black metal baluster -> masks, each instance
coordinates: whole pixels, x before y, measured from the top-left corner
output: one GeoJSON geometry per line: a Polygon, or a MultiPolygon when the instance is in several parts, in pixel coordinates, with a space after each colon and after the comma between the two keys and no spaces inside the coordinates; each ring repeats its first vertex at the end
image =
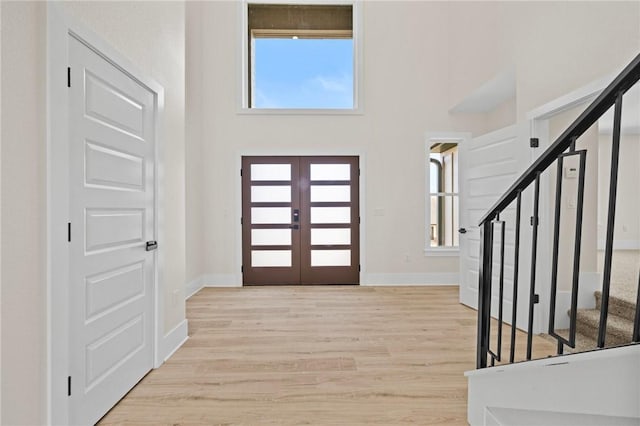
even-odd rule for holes
{"type": "Polygon", "coordinates": [[[527,345],[526,356],[527,360],[531,360],[532,350],[533,326],[534,314],[534,306],[538,301],[538,297],[535,292],[536,269],[537,259],[537,241],[539,218],[538,219],[539,207],[540,173],[536,171],[534,189],[534,198],[532,227],[533,225],[532,236],[531,271],[530,289],[529,298],[529,311],[527,335],[527,345]]]}
{"type": "MultiPolygon", "coordinates": [[[[500,249],[499,292],[499,304],[498,321],[498,325],[497,358],[496,356],[497,361],[501,361],[502,334],[503,322],[503,315],[504,293],[504,263],[505,231],[505,222],[501,221],[500,229],[501,235],[500,249]]],[[[497,219],[499,222],[499,217],[497,219]]]]}
{"type": "Polygon", "coordinates": [[[478,300],[478,321],[477,344],[477,368],[483,368],[487,367],[487,356],[489,349],[489,330],[491,315],[491,286],[492,264],[492,243],[491,218],[481,224],[480,231],[480,241],[481,239],[479,258],[479,277],[478,300]]]}
{"type": "MultiPolygon", "coordinates": [[[[557,353],[562,355],[563,349],[563,344],[560,338],[555,333],[555,325],[556,303],[557,287],[559,247],[559,240],[561,213],[562,191],[563,156],[560,156],[557,161],[556,182],[556,194],[554,214],[554,229],[553,238],[552,261],[549,312],[549,324],[548,331],[549,335],[556,337],[558,345],[557,353]]],[[[575,138],[572,138],[572,148],[575,143],[575,138]]]]}
{"type": "Polygon", "coordinates": [[[632,338],[632,342],[640,342],[640,273],[639,271],[638,282],[637,295],[636,308],[633,333],[632,338]]]}
{"type": "Polygon", "coordinates": [[[583,212],[586,157],[586,150],[581,150],[562,155],[558,158],[556,192],[556,200],[554,216],[554,234],[550,299],[549,324],[548,333],[558,341],[557,353],[562,355],[565,344],[575,349],[577,306],[579,282],[580,256],[583,212]],[[569,335],[565,338],[555,332],[555,317],[556,311],[559,245],[559,235],[561,216],[562,190],[562,178],[564,158],[579,155],[579,165],[574,242],[574,248],[570,310],[569,314],[570,318],[569,335]]]}
{"type": "Polygon", "coordinates": [[[605,344],[606,329],[607,323],[611,273],[611,266],[613,250],[613,244],[616,204],[619,155],[622,106],[622,100],[623,94],[621,91],[617,96],[615,101],[613,131],[609,193],[608,214],[605,247],[605,254],[603,270],[603,281],[601,307],[597,345],[598,348],[603,348],[605,344]]]}
{"type": "Polygon", "coordinates": [[[576,324],[578,304],[579,279],[580,269],[581,247],[584,195],[584,190],[586,170],[586,160],[587,150],[579,152],[579,159],[580,163],[577,200],[576,223],[574,245],[573,272],[570,315],[569,346],[575,349],[576,345],[576,324]]]}
{"type": "MultiPolygon", "coordinates": [[[[496,361],[501,361],[502,359],[501,355],[502,341],[503,317],[504,291],[504,246],[505,226],[505,222],[500,220],[500,215],[498,214],[495,221],[491,223],[492,237],[492,243],[494,240],[494,235],[495,225],[499,225],[500,235],[501,235],[500,244],[500,256],[499,273],[498,277],[499,281],[498,286],[498,316],[496,349],[494,352],[489,345],[489,353],[492,359],[492,367],[496,361]]],[[[491,280],[491,286],[493,283],[493,276],[491,280]]],[[[492,247],[492,257],[493,255],[493,245],[492,247]]]]}
{"type": "Polygon", "coordinates": [[[517,312],[518,283],[519,263],[519,255],[520,233],[521,200],[521,191],[518,191],[516,205],[515,239],[514,268],[512,307],[511,340],[510,338],[510,353],[509,362],[514,363],[515,353],[516,332],[517,312]]]}

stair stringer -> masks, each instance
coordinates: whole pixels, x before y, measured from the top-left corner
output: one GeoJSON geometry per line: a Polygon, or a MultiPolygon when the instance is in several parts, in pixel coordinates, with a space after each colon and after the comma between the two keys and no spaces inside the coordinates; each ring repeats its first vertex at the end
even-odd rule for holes
{"type": "Polygon", "coordinates": [[[468,379],[468,421],[470,425],[484,425],[485,408],[492,407],[612,416],[640,418],[640,344],[621,347],[574,354],[470,371],[464,374],[468,379]]]}

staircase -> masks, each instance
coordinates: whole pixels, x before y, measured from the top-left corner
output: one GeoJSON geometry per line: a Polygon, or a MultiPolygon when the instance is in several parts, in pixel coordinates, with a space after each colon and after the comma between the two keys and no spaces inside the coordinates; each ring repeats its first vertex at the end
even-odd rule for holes
{"type": "MultiPolygon", "coordinates": [[[[634,276],[640,263],[640,251],[622,251],[615,253],[612,274],[611,292],[609,298],[607,329],[605,347],[611,347],[631,343],[637,302],[638,283],[634,283],[634,276]]],[[[596,346],[602,301],[602,292],[597,290],[594,294],[596,302],[595,309],[578,309],[576,317],[576,349],[567,348],[567,352],[579,352],[592,349],[596,346]]],[[[568,330],[562,330],[559,334],[564,336],[568,335],[568,330]]]]}
{"type": "Polygon", "coordinates": [[[520,418],[525,414],[535,417],[533,424],[569,424],[566,418],[574,418],[577,424],[640,424],[640,282],[639,271],[640,251],[615,250],[614,240],[623,103],[624,94],[640,80],[640,56],[639,54],[557,139],[545,150],[480,219],[478,287],[478,326],[476,360],[477,369],[466,373],[468,380],[468,420],[471,425],[519,424],[511,420],[513,416],[520,418]],[[585,177],[587,149],[579,148],[578,139],[612,107],[614,114],[608,188],[603,188],[607,200],[606,235],[601,254],[601,291],[595,292],[596,309],[580,309],[580,259],[582,244],[585,177]],[[561,237],[566,247],[573,247],[573,261],[567,265],[571,274],[570,288],[569,330],[559,331],[556,326],[556,308],[564,303],[558,296],[558,267],[567,251],[560,252],[561,237]],[[573,240],[568,240],[561,231],[564,173],[568,164],[574,164],[576,197],[573,240]],[[555,353],[546,358],[533,359],[533,333],[537,314],[548,318],[548,337],[557,343],[555,353]],[[524,360],[515,359],[516,327],[511,328],[510,341],[503,333],[503,323],[517,324],[519,303],[526,311],[526,354],[524,360]],[[539,265],[538,231],[541,223],[553,224],[553,242],[550,262],[539,265]],[[540,209],[540,191],[550,189],[540,177],[556,168],[555,203],[551,208],[540,209]],[[505,294],[511,292],[505,288],[505,249],[513,258],[511,303],[505,305],[505,294]],[[520,258],[521,230],[529,236],[531,258],[520,258]],[[528,262],[529,277],[519,277],[519,261],[528,262]],[[504,231],[510,225],[513,230],[513,243],[506,245],[504,231]],[[549,275],[548,289],[540,285],[539,272],[549,275]],[[548,304],[540,304],[542,291],[547,292],[548,304]],[[505,214],[507,210],[515,211],[515,216],[505,214]]]}

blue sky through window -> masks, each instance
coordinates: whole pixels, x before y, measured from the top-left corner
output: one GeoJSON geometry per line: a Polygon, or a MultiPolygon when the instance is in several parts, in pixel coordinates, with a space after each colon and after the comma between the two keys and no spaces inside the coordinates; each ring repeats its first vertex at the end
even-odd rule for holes
{"type": "Polygon", "coordinates": [[[254,108],[317,108],[326,109],[330,108],[345,109],[353,109],[353,39],[320,39],[256,38],[254,45],[254,108]]]}

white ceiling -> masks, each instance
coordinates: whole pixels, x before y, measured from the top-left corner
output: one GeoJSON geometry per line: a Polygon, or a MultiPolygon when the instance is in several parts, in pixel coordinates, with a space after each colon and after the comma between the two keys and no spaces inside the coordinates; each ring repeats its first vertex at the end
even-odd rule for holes
{"type": "Polygon", "coordinates": [[[515,68],[510,69],[502,72],[476,89],[454,107],[450,109],[449,113],[483,113],[491,111],[504,102],[516,96],[516,77],[515,68]]]}

